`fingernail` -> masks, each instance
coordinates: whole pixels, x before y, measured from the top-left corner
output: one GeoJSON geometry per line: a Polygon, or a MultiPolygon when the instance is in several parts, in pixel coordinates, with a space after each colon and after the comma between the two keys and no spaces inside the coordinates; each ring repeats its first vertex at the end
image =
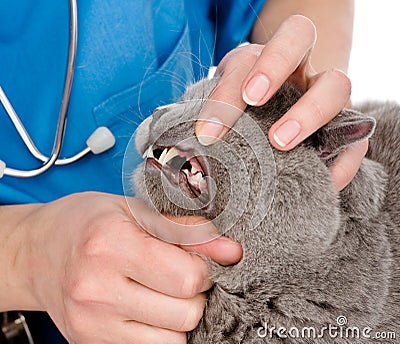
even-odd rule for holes
{"type": "Polygon", "coordinates": [[[236,263],[241,259],[243,255],[243,251],[242,247],[239,243],[225,237],[221,237],[218,239],[222,245],[220,248],[221,252],[221,256],[219,260],[219,263],[223,265],[228,265],[236,263]]]}
{"type": "Polygon", "coordinates": [[[217,240],[219,241],[222,246],[223,244],[223,249],[228,250],[234,250],[234,251],[242,248],[241,244],[233,240],[223,236],[220,236],[217,240]]]}
{"type": "Polygon", "coordinates": [[[218,118],[213,117],[211,118],[202,120],[203,123],[201,124],[200,129],[197,135],[198,139],[198,140],[202,145],[207,146],[212,144],[216,142],[221,135],[224,129],[224,125],[222,123],[218,118]]]}
{"type": "Polygon", "coordinates": [[[264,75],[261,74],[254,76],[248,83],[244,91],[242,96],[244,101],[249,105],[256,105],[266,94],[268,90],[269,86],[269,81],[267,77],[264,75]]]}
{"type": "Polygon", "coordinates": [[[285,147],[292,141],[297,137],[301,130],[301,126],[300,125],[297,121],[293,120],[289,120],[285,122],[274,132],[273,137],[275,141],[279,146],[284,147],[285,147]]]}
{"type": "Polygon", "coordinates": [[[240,244],[227,237],[221,235],[218,239],[220,242],[225,244],[225,243],[229,245],[234,244],[234,245],[238,245],[240,244]]]}

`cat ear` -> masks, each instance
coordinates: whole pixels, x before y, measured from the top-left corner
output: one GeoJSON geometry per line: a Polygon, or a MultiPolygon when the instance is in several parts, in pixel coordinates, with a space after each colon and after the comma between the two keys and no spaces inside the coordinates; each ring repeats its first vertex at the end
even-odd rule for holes
{"type": "Polygon", "coordinates": [[[366,116],[354,110],[345,109],[331,121],[314,134],[313,141],[321,159],[326,160],[337,156],[341,150],[352,144],[370,138],[375,129],[376,123],[374,118],[366,116]]]}

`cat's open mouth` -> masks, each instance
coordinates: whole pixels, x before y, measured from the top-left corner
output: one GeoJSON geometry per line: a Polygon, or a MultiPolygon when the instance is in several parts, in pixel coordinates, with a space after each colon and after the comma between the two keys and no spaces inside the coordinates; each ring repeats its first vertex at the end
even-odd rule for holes
{"type": "Polygon", "coordinates": [[[145,152],[143,156],[146,160],[146,167],[152,167],[162,172],[171,184],[186,193],[188,197],[199,200],[206,207],[210,200],[210,192],[207,180],[208,175],[208,164],[203,156],[193,150],[181,150],[174,146],[170,147],[162,147],[155,145],[151,145],[145,152]]]}

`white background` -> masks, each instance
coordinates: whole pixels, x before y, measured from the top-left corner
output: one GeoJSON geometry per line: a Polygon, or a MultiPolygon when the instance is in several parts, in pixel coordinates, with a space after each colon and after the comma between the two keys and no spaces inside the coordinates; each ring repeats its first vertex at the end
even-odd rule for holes
{"type": "Polygon", "coordinates": [[[352,99],[354,103],[365,99],[394,100],[400,101],[400,0],[356,0],[353,42],[353,47],[348,74],[352,81],[352,99]]]}

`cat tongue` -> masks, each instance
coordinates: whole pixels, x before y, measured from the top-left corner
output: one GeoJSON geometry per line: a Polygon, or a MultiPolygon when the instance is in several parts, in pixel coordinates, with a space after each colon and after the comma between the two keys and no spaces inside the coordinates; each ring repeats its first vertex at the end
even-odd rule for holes
{"type": "Polygon", "coordinates": [[[191,157],[188,161],[190,162],[191,166],[195,168],[195,170],[203,172],[203,170],[199,162],[196,157],[191,157]]]}
{"type": "Polygon", "coordinates": [[[202,192],[207,191],[207,183],[203,176],[201,172],[197,172],[196,174],[189,173],[187,176],[188,180],[189,183],[198,190],[202,192]]]}

